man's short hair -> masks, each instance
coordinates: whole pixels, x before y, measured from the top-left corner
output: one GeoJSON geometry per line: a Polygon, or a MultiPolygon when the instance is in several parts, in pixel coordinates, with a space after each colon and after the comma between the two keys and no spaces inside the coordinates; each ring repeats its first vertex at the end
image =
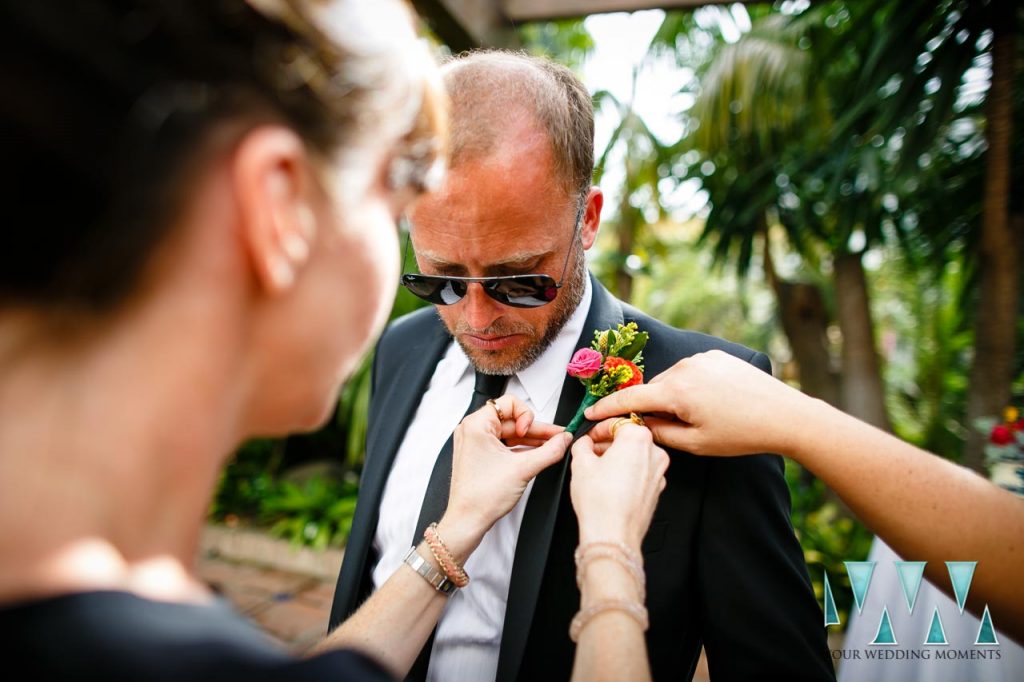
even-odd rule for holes
{"type": "Polygon", "coordinates": [[[525,113],[531,115],[550,138],[557,176],[569,197],[586,193],[591,186],[594,160],[594,127],[593,104],[588,91],[572,70],[549,59],[513,51],[487,49],[466,52],[453,57],[443,64],[444,81],[451,101],[450,166],[457,166],[461,161],[486,155],[496,147],[511,121],[525,113]]]}

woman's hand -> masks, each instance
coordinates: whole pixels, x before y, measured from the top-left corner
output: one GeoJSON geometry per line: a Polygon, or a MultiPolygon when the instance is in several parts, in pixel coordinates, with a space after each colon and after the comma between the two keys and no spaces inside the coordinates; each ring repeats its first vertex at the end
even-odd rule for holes
{"type": "Polygon", "coordinates": [[[465,418],[454,432],[452,476],[448,508],[439,526],[439,532],[460,560],[464,560],[494,523],[510,511],[518,502],[530,481],[543,470],[561,459],[572,437],[562,427],[534,422],[534,415],[518,397],[505,395],[495,400],[496,408],[488,404],[465,418]],[[504,419],[499,419],[499,409],[504,419]]]}
{"type": "MultiPolygon", "coordinates": [[[[696,454],[729,456],[765,452],[786,452],[789,440],[812,399],[750,364],[721,351],[714,350],[685,358],[646,384],[624,389],[602,399],[586,411],[587,418],[596,421],[634,412],[642,414],[656,441],[662,445],[696,454]]],[[[608,438],[612,419],[594,427],[591,432],[600,452],[608,438]]]]}
{"type": "Polygon", "coordinates": [[[570,491],[572,501],[579,523],[581,545],[595,541],[618,541],[638,550],[649,526],[658,499],[665,486],[664,474],[669,464],[668,453],[654,444],[651,432],[646,428],[633,424],[625,424],[618,429],[614,440],[601,456],[595,453],[593,441],[589,435],[580,438],[573,447],[572,472],[570,491]]]}

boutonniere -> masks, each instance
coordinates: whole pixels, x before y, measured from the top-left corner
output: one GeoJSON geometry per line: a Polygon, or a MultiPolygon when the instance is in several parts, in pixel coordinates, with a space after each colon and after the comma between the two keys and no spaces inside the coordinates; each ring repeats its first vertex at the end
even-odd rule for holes
{"type": "Polygon", "coordinates": [[[619,324],[616,329],[594,331],[595,338],[590,347],[579,349],[573,356],[567,368],[568,374],[579,379],[585,385],[586,393],[575,415],[566,428],[569,433],[575,434],[585,420],[583,412],[600,399],[614,392],[643,382],[643,350],[649,338],[648,332],[640,332],[635,321],[625,325],[619,324]]]}

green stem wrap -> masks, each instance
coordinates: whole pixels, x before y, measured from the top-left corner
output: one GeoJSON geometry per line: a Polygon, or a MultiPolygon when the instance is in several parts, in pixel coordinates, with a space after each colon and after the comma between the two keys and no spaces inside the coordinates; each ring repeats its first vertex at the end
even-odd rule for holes
{"type": "Polygon", "coordinates": [[[584,411],[598,401],[599,397],[593,394],[588,390],[576,413],[566,428],[567,432],[574,434],[585,421],[584,411]]]}

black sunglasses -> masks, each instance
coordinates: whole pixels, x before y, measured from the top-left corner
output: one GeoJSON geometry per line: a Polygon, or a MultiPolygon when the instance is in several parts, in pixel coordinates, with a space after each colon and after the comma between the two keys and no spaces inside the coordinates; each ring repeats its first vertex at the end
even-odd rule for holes
{"type": "MultiPolygon", "coordinates": [[[[581,203],[576,215],[573,235],[559,282],[545,274],[534,274],[488,277],[453,277],[409,273],[401,275],[401,284],[417,297],[438,305],[450,305],[458,302],[466,296],[469,284],[476,283],[481,284],[486,295],[504,305],[520,308],[537,308],[548,304],[555,300],[562,285],[569,260],[581,223],[585,202],[581,203]]],[[[402,270],[404,270],[411,234],[403,258],[402,270]]]]}

